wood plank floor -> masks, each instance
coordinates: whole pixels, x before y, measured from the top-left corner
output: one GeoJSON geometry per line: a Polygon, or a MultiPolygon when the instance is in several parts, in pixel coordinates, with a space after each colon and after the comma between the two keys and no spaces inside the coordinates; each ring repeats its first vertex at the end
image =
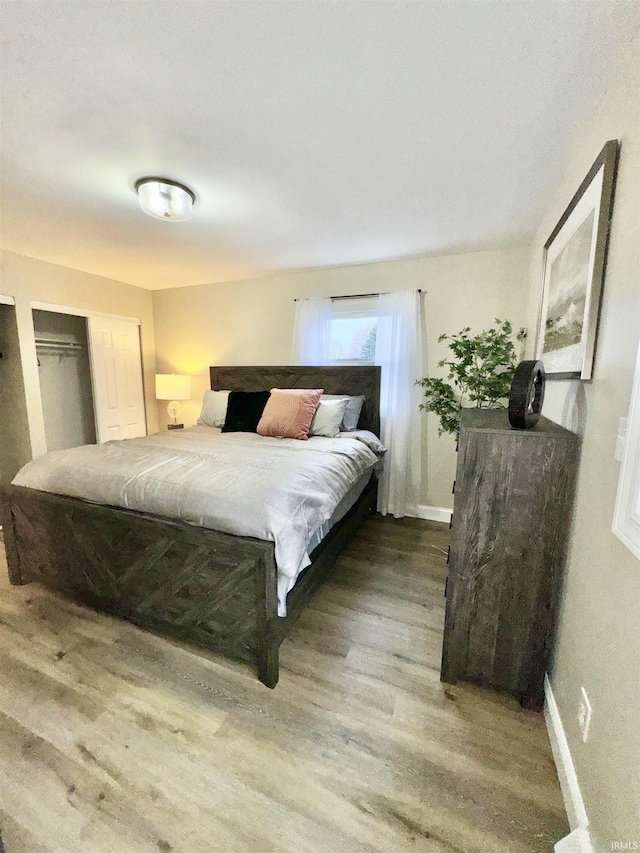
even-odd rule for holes
{"type": "Polygon", "coordinates": [[[281,680],[274,692],[261,685],[249,668],[216,656],[204,657],[116,620],[69,604],[36,586],[9,587],[0,546],[0,824],[7,853],[377,853],[407,850],[428,853],[534,853],[553,850],[553,843],[569,831],[541,714],[522,711],[512,700],[468,685],[446,686],[438,681],[444,607],[443,592],[448,529],[435,523],[375,518],[368,520],[281,650],[281,680]]]}

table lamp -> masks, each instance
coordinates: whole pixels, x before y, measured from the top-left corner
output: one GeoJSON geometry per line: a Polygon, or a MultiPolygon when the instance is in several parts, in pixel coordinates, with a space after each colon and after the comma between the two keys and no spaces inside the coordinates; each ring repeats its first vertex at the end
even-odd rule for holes
{"type": "Polygon", "coordinates": [[[174,422],[167,425],[168,430],[184,428],[182,423],[176,423],[181,411],[180,400],[187,400],[191,398],[191,377],[187,375],[167,374],[155,374],[155,381],[156,399],[161,400],[169,400],[167,407],[167,412],[174,422]]]}

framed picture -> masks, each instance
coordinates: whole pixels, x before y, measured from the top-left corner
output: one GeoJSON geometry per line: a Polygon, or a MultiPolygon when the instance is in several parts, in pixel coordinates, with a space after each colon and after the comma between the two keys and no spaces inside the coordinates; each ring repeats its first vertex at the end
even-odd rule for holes
{"type": "Polygon", "coordinates": [[[543,361],[547,375],[552,378],[578,378],[586,380],[591,378],[606,259],[619,147],[617,139],[607,142],[544,246],[544,273],[539,326],[536,350],[537,358],[543,361]]]}

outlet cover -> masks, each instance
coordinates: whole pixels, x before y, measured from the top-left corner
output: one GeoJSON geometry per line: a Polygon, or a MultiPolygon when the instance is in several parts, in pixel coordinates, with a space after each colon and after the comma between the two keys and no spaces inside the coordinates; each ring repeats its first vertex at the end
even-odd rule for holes
{"type": "Polygon", "coordinates": [[[627,418],[621,417],[619,420],[618,433],[616,439],[616,444],[614,454],[614,460],[621,462],[623,457],[627,426],[627,418]]]}
{"type": "Polygon", "coordinates": [[[587,743],[592,713],[592,709],[586,692],[583,686],[581,688],[581,696],[578,708],[578,721],[583,743],[587,743]]]}

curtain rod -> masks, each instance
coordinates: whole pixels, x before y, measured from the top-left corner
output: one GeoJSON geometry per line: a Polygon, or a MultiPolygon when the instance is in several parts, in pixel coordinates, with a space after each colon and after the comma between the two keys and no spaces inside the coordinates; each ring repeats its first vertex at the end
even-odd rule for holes
{"type": "MultiPolygon", "coordinates": [[[[383,295],[389,295],[389,292],[379,292],[377,293],[349,294],[349,295],[332,296],[329,298],[333,301],[344,300],[349,299],[366,298],[375,297],[383,295]]],[[[305,298],[295,298],[294,300],[295,302],[303,300],[305,298]]],[[[418,294],[422,293],[422,289],[417,289],[418,294]]]]}

